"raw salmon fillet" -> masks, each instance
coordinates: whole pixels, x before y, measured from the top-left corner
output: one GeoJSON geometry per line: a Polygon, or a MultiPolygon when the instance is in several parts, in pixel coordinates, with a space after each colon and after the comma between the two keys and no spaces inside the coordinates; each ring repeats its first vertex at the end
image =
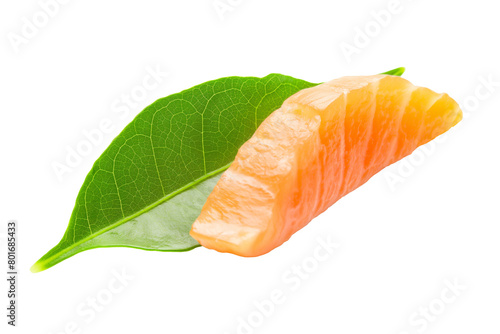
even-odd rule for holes
{"type": "Polygon", "coordinates": [[[268,252],[285,242],[295,233],[338,200],[364,183],[372,176],[387,166],[410,154],[419,146],[428,142],[457,124],[462,118],[462,112],[457,103],[446,94],[438,94],[426,88],[417,87],[401,77],[387,75],[345,77],[302,90],[290,97],[260,125],[254,135],[240,149],[234,161],[224,173],[208,198],[190,233],[203,246],[222,252],[228,252],[243,256],[258,256],[268,252]]]}

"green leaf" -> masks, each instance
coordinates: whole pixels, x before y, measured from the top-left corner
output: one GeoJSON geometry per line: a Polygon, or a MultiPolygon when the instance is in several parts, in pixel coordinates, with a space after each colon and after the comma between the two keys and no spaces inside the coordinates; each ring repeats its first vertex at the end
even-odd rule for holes
{"type": "MultiPolygon", "coordinates": [[[[184,91],[158,100],[142,111],[115,139],[95,163],[82,185],[67,230],[60,242],[32,266],[31,272],[42,271],[82,251],[100,247],[128,247],[161,251],[187,251],[200,245],[189,234],[192,223],[196,220],[206,199],[214,187],[223,171],[229,167],[241,145],[251,137],[260,123],[272,112],[280,107],[285,99],[300,90],[318,85],[280,74],[271,74],[263,78],[249,77],[229,77],[207,82],[184,91]]],[[[404,71],[403,67],[382,74],[401,75],[404,71]]]]}
{"type": "Polygon", "coordinates": [[[405,69],[404,67],[400,67],[386,72],[380,73],[383,74],[398,76],[402,76],[405,71],[405,69]]]}
{"type": "Polygon", "coordinates": [[[233,160],[240,146],[250,138],[260,123],[272,112],[281,106],[284,100],[299,90],[317,85],[277,73],[262,78],[250,77],[229,77],[207,82],[176,94],[158,100],[142,111],[113,141],[96,162],[87,176],[77,197],[67,230],[59,244],[52,249],[33,265],[31,271],[40,272],[82,251],[99,247],[112,247],[121,246],[160,251],[186,251],[200,245],[188,235],[191,226],[199,214],[203,205],[222,173],[233,160]]]}

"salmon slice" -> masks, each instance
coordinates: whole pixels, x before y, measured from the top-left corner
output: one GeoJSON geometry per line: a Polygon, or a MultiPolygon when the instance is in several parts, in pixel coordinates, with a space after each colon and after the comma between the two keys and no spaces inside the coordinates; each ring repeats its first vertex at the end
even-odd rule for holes
{"type": "Polygon", "coordinates": [[[300,91],[289,98],[261,124],[253,136],[240,149],[234,161],[222,176],[207,200],[190,233],[201,245],[222,252],[228,252],[243,256],[258,256],[268,252],[285,242],[295,233],[338,200],[364,183],[372,176],[387,166],[410,154],[419,146],[428,142],[457,124],[462,118],[462,112],[457,103],[446,94],[438,94],[426,88],[416,87],[403,78],[387,75],[345,77],[300,91]]]}

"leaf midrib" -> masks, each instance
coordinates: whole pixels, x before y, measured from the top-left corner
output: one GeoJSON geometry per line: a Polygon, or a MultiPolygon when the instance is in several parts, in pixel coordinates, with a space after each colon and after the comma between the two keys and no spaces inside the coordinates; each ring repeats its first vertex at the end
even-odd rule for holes
{"type": "Polygon", "coordinates": [[[204,175],[201,177],[166,195],[160,199],[129,216],[125,217],[110,225],[97,231],[97,232],[90,235],[82,239],[68,247],[63,248],[55,254],[46,259],[42,263],[48,263],[53,260],[59,257],[63,253],[75,248],[80,245],[94,238],[103,234],[108,231],[117,227],[149,211],[170,199],[191,188],[197,185],[211,177],[226,170],[231,165],[232,161],[224,166],[204,175]]]}

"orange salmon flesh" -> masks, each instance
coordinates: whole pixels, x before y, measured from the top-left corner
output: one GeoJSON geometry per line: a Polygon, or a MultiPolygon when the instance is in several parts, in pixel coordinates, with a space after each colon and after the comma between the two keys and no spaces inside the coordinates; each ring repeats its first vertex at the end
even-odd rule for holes
{"type": "Polygon", "coordinates": [[[457,103],[446,94],[438,94],[426,88],[416,87],[403,78],[387,75],[345,77],[302,90],[290,97],[260,125],[255,133],[239,150],[234,161],[221,177],[192,227],[190,234],[203,246],[215,250],[249,257],[262,255],[279,246],[338,200],[364,183],[372,176],[387,166],[412,153],[417,147],[426,143],[450,129],[462,119],[462,112],[457,103]]]}

